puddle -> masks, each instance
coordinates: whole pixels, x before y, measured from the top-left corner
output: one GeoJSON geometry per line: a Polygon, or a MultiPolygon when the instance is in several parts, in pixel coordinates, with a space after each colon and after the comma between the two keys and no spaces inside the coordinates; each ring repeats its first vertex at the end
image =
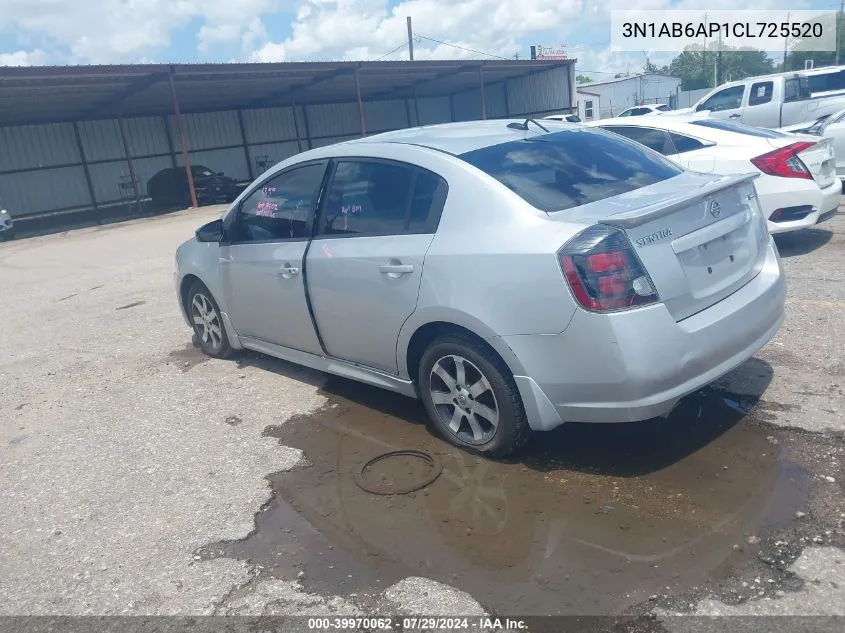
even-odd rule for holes
{"type": "Polygon", "coordinates": [[[209,356],[205,355],[200,349],[190,343],[181,348],[173,351],[169,353],[167,363],[176,365],[183,373],[189,371],[195,367],[211,360],[209,356]]]}
{"type": "Polygon", "coordinates": [[[309,466],[268,477],[275,494],[270,504],[256,516],[256,530],[245,540],[214,544],[200,552],[204,558],[226,556],[260,565],[264,574],[293,581],[302,570],[305,587],[341,594],[370,591],[416,574],[454,585],[499,612],[525,614],[616,614],[654,594],[720,579],[754,555],[744,546],[749,535],[762,537],[794,520],[794,513],[803,507],[811,484],[809,474],[785,458],[783,445],[774,445],[768,431],[747,420],[714,392],[701,392],[683,402],[669,419],[618,425],[565,425],[550,433],[538,434],[516,460],[505,462],[483,459],[454,448],[429,433],[421,406],[415,401],[347,381],[332,379],[327,387],[331,405],[312,415],[295,418],[264,433],[305,451],[309,466]],[[355,477],[367,461],[384,452],[403,449],[425,450],[440,460],[443,474],[423,490],[400,496],[375,496],[356,486],[355,477]]]}

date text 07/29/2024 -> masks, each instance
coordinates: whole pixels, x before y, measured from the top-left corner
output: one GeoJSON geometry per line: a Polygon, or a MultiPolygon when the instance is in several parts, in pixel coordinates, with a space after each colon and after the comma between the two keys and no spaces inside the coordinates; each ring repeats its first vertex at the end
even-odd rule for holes
{"type": "Polygon", "coordinates": [[[375,631],[385,630],[400,631],[430,631],[453,630],[469,630],[497,632],[502,631],[519,631],[527,628],[525,621],[520,619],[504,618],[486,616],[464,617],[436,617],[407,616],[403,617],[316,617],[308,618],[308,631],[337,631],[341,630],[356,631],[360,630],[375,631]]]}

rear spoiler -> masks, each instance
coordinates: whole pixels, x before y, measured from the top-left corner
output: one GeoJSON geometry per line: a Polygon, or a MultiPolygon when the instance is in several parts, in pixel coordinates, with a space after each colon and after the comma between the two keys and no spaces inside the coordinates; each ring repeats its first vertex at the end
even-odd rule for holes
{"type": "Polygon", "coordinates": [[[670,214],[678,209],[701,201],[715,193],[750,182],[758,177],[760,173],[748,173],[731,176],[726,176],[697,188],[686,194],[680,194],[667,198],[661,202],[649,205],[630,211],[623,212],[604,219],[599,223],[627,229],[635,227],[670,214]]]}

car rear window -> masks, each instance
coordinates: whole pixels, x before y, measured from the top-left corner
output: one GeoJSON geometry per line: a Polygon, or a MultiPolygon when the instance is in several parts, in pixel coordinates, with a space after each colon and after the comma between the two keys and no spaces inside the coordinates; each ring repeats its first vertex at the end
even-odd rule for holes
{"type": "Polygon", "coordinates": [[[656,108],[656,109],[660,111],[671,111],[671,109],[669,106],[665,105],[661,105],[656,108]]]}
{"type": "Polygon", "coordinates": [[[736,133],[765,138],[779,138],[785,135],[781,133],[771,130],[751,127],[743,124],[717,119],[703,119],[690,122],[691,124],[736,133]]]}
{"type": "Polygon", "coordinates": [[[619,135],[592,129],[574,129],[494,145],[462,154],[459,157],[495,178],[536,208],[548,212],[561,211],[618,195],[668,179],[682,173],[682,169],[659,154],[619,135]]]}

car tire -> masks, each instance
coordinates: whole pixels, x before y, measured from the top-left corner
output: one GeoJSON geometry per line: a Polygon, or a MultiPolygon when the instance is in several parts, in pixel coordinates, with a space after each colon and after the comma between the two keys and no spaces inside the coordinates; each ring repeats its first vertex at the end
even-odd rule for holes
{"type": "Polygon", "coordinates": [[[195,336],[200,348],[206,355],[221,359],[229,357],[232,353],[232,349],[223,322],[221,310],[206,286],[200,282],[195,282],[190,288],[187,296],[186,309],[193,326],[195,336]]]}
{"type": "Polygon", "coordinates": [[[456,333],[441,336],[434,340],[423,353],[419,367],[419,388],[421,397],[435,431],[453,444],[476,452],[495,457],[503,457],[522,448],[529,438],[530,429],[522,402],[511,372],[502,360],[487,346],[468,335],[456,333]]]}

